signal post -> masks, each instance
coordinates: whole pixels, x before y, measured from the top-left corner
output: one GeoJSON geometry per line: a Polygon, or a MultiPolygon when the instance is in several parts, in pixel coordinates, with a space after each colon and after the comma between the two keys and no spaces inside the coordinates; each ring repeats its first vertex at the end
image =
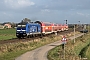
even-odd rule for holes
{"type": "Polygon", "coordinates": [[[63,54],[63,59],[65,60],[65,45],[67,41],[67,40],[65,36],[63,36],[61,42],[62,40],[62,48],[64,53],[63,54]]]}

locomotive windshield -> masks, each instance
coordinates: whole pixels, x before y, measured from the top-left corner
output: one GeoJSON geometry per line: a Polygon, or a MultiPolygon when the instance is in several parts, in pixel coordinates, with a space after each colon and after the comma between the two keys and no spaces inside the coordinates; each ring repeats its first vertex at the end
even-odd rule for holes
{"type": "Polygon", "coordinates": [[[17,25],[17,29],[20,30],[22,30],[20,29],[24,30],[26,29],[26,25],[17,25]]]}
{"type": "Polygon", "coordinates": [[[21,25],[17,25],[17,27],[21,27],[21,25]]]}

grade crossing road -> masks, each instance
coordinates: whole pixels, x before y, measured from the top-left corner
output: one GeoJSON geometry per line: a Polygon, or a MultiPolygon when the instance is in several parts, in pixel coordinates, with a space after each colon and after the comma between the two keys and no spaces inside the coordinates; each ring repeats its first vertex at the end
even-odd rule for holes
{"type": "MultiPolygon", "coordinates": [[[[47,57],[47,55],[48,51],[57,46],[62,44],[62,42],[60,41],[56,41],[56,42],[49,44],[46,45],[38,48],[34,50],[27,52],[24,54],[16,58],[15,60],[48,60],[47,57]]],[[[75,36],[76,39],[78,37],[84,34],[79,34],[75,36]]],[[[74,39],[74,37],[73,35],[72,37],[68,38],[70,39],[74,39]]]]}

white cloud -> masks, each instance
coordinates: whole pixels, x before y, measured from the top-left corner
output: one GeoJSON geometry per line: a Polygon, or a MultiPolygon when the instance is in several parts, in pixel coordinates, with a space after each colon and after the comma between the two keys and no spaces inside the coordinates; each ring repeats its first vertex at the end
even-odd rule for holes
{"type": "Polygon", "coordinates": [[[77,12],[78,15],[84,16],[84,14],[82,13],[77,12]]]}
{"type": "Polygon", "coordinates": [[[86,17],[90,17],[90,14],[86,14],[86,17]]]}
{"type": "Polygon", "coordinates": [[[12,14],[4,12],[2,12],[4,16],[12,17],[12,14]]]}
{"type": "Polygon", "coordinates": [[[76,9],[71,9],[69,10],[74,11],[76,9]]]}
{"type": "Polygon", "coordinates": [[[41,14],[43,14],[51,11],[48,9],[43,9],[42,11],[41,9],[41,14]]]}
{"type": "Polygon", "coordinates": [[[4,15],[7,15],[7,13],[3,12],[4,15]]]}
{"type": "Polygon", "coordinates": [[[77,14],[82,16],[89,17],[90,17],[90,14],[85,13],[81,13],[77,12],[77,14]]]}
{"type": "Polygon", "coordinates": [[[50,12],[50,10],[48,9],[45,9],[40,11],[44,12],[50,12]]]}
{"type": "Polygon", "coordinates": [[[48,8],[50,6],[46,5],[45,8],[48,8]]]}
{"type": "Polygon", "coordinates": [[[4,1],[7,7],[8,6],[12,8],[20,8],[29,6],[34,5],[35,5],[35,3],[30,1],[31,0],[4,0],[4,1]]]}

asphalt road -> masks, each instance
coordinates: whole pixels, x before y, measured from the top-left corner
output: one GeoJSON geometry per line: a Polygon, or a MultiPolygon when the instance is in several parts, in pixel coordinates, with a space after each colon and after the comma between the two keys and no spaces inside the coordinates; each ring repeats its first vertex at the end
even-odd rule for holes
{"type": "MultiPolygon", "coordinates": [[[[15,60],[48,60],[47,57],[47,55],[48,51],[57,46],[63,43],[60,42],[62,41],[56,41],[56,42],[49,44],[46,45],[31,51],[27,52],[24,54],[16,58],[15,60]]],[[[76,38],[84,34],[79,34],[75,36],[76,38]]],[[[74,39],[74,36],[73,36],[68,39],[74,39]]]]}

